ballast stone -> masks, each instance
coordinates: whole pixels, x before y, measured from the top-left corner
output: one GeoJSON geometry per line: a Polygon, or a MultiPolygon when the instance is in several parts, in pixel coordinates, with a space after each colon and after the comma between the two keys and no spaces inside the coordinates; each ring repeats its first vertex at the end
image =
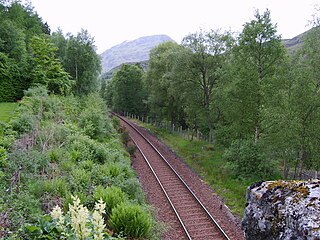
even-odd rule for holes
{"type": "Polygon", "coordinates": [[[242,226],[247,240],[273,240],[277,239],[282,240],[313,240],[320,239],[320,179],[305,181],[275,181],[257,182],[250,186],[247,190],[246,198],[247,204],[242,222],[242,226]]]}

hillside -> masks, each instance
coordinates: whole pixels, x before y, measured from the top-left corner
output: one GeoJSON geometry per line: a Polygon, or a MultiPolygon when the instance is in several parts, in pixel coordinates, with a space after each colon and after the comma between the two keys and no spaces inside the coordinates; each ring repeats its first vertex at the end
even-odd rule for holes
{"type": "Polygon", "coordinates": [[[297,51],[298,49],[302,47],[303,43],[303,38],[313,29],[311,29],[307,31],[298,35],[291,39],[283,39],[282,41],[284,45],[287,49],[289,53],[293,53],[297,51]]]}
{"type": "Polygon", "coordinates": [[[125,63],[140,62],[145,61],[149,59],[149,54],[150,50],[159,44],[168,41],[173,41],[171,38],[165,35],[155,35],[153,36],[147,36],[139,38],[135,40],[130,41],[126,41],[107,50],[101,54],[102,62],[102,72],[107,72],[113,68],[125,63]]]}

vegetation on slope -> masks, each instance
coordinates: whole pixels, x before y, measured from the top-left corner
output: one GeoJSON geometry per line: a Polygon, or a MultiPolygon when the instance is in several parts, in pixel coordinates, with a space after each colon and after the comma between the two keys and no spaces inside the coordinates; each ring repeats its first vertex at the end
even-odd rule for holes
{"type": "Polygon", "coordinates": [[[144,202],[144,196],[134,172],[131,168],[129,155],[124,151],[120,138],[115,129],[112,121],[108,118],[105,106],[101,98],[95,94],[80,98],[76,97],[59,97],[47,94],[47,90],[43,86],[27,90],[18,110],[18,116],[5,126],[0,136],[0,175],[1,179],[0,222],[0,235],[12,239],[54,238],[65,233],[69,239],[85,232],[79,233],[73,224],[78,221],[87,222],[87,239],[94,239],[94,231],[90,228],[95,226],[88,217],[91,211],[93,215],[99,199],[101,204],[105,204],[100,215],[104,218],[100,222],[104,227],[99,226],[104,236],[121,236],[149,238],[156,237],[155,224],[150,209],[144,202]],[[55,218],[57,211],[66,214],[64,220],[59,221],[55,218]],[[123,219],[123,214],[134,214],[137,218],[131,219],[123,219]],[[76,208],[79,213],[72,217],[72,212],[76,208]],[[51,215],[43,215],[50,213],[55,209],[51,215]]]}

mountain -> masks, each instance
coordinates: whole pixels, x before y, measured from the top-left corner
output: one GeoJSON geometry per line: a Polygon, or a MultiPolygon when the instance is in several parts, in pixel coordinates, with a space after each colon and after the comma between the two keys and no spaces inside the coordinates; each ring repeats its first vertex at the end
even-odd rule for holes
{"type": "Polygon", "coordinates": [[[155,47],[159,44],[168,41],[173,41],[171,38],[165,35],[154,35],[152,36],[147,36],[139,38],[135,40],[130,41],[126,41],[107,50],[101,54],[102,62],[102,72],[107,72],[113,68],[118,66],[124,63],[128,63],[141,62],[149,60],[149,53],[151,49],[155,47]]]}
{"type": "Polygon", "coordinates": [[[303,46],[304,38],[307,34],[313,30],[314,29],[311,29],[307,31],[298,35],[291,39],[283,39],[282,42],[287,49],[289,53],[293,53],[295,52],[303,46]]]}

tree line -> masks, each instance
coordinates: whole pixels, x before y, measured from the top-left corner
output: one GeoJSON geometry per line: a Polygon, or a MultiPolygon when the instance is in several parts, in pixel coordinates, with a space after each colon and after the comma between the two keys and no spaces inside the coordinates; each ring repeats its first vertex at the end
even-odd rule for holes
{"type": "Polygon", "coordinates": [[[78,95],[85,94],[98,90],[99,86],[98,78],[101,70],[100,58],[95,51],[94,40],[86,30],[81,30],[77,35],[67,34],[65,36],[61,30],[52,33],[47,23],[42,20],[30,4],[24,5],[18,1],[4,0],[0,0],[0,101],[15,101],[21,99],[23,95],[23,91],[34,85],[45,85],[49,91],[59,94],[64,94],[73,93],[78,95]]]}
{"type": "MultiPolygon", "coordinates": [[[[304,38],[304,46],[289,54],[284,46],[278,33],[276,24],[272,23],[269,9],[262,13],[256,12],[252,20],[244,24],[242,32],[236,36],[230,32],[222,32],[218,30],[205,31],[201,30],[185,37],[180,44],[168,42],[159,45],[151,51],[148,69],[146,73],[138,66],[124,65],[113,77],[101,91],[108,104],[113,110],[152,117],[156,119],[169,121],[173,124],[199,131],[208,136],[212,142],[225,148],[224,156],[227,161],[227,165],[237,177],[271,178],[277,175],[277,169],[281,169],[286,179],[292,171],[295,177],[301,176],[303,169],[314,169],[319,170],[320,164],[319,138],[318,134],[320,125],[320,80],[320,28],[314,27],[304,38]]],[[[315,19],[315,26],[320,22],[315,19]]]]}

